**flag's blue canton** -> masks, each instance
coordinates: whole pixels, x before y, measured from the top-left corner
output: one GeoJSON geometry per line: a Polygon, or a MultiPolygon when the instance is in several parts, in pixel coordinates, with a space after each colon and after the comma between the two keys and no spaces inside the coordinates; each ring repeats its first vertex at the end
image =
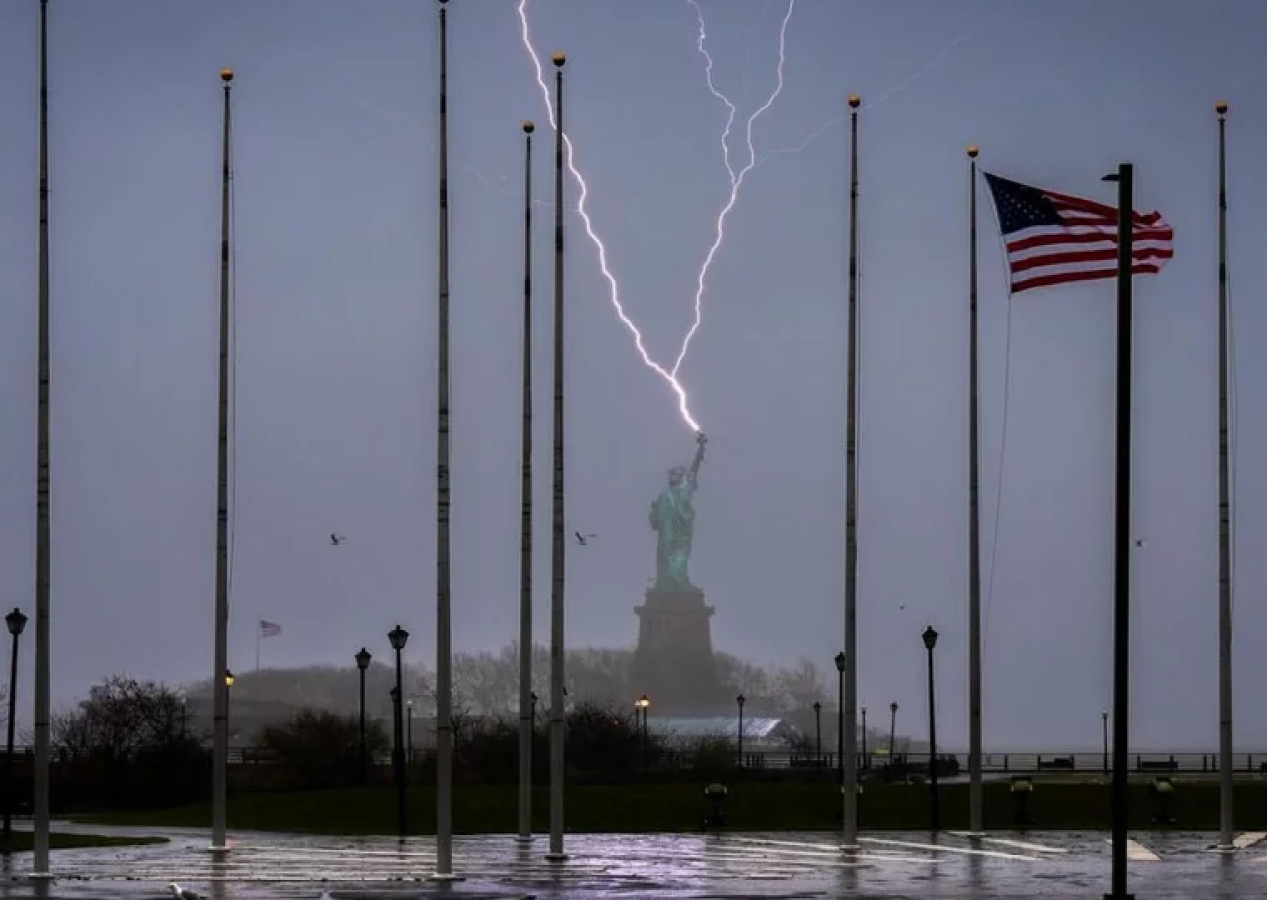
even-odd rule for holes
{"type": "Polygon", "coordinates": [[[983,172],[994,198],[1003,234],[1008,235],[1024,229],[1039,226],[1060,226],[1064,224],[1053,203],[1039,189],[983,172]]]}

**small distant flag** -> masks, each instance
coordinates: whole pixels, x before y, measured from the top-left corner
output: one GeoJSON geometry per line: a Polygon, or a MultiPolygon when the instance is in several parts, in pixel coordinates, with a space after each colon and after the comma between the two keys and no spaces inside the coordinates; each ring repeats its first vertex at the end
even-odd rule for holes
{"type": "Polygon", "coordinates": [[[259,624],[261,637],[268,638],[279,636],[282,632],[282,628],[280,624],[275,623],[260,619],[259,624]]]}
{"type": "MultiPolygon", "coordinates": [[[[983,173],[994,200],[1009,260],[1012,293],[1064,283],[1113,278],[1117,276],[1117,238],[1118,216],[1116,207],[1012,181],[987,173],[983,173]]],[[[1133,213],[1132,273],[1156,274],[1173,255],[1173,229],[1157,211],[1142,213],[1133,213]]]]}

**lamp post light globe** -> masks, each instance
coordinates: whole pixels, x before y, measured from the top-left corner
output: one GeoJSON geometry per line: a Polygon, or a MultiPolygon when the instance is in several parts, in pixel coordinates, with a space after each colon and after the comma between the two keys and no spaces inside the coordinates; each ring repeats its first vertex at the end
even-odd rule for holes
{"type": "Polygon", "coordinates": [[[835,656],[834,660],[836,669],[839,673],[843,673],[845,670],[847,661],[846,656],[842,651],[835,656]]]}
{"type": "Polygon", "coordinates": [[[362,647],[360,651],[355,656],[356,664],[359,670],[363,672],[367,670],[372,660],[372,654],[366,648],[362,647]]]}
{"type": "Polygon", "coordinates": [[[736,697],[736,702],[739,708],[742,709],[746,703],[746,699],[744,695],[741,694],[736,697]]]}
{"type": "Polygon", "coordinates": [[[402,651],[405,647],[409,638],[409,632],[397,624],[388,635],[390,645],[394,651],[402,651]]]}
{"type": "Polygon", "coordinates": [[[235,677],[232,670],[226,669],[224,679],[226,687],[232,687],[235,681],[235,677]]]}
{"type": "Polygon", "coordinates": [[[922,635],[923,643],[926,649],[930,651],[934,649],[939,635],[937,631],[932,626],[928,626],[922,635]]]}
{"type": "Polygon", "coordinates": [[[522,129],[525,134],[532,134],[535,130],[535,124],[530,120],[524,120],[522,124],[522,129]]]}
{"type": "Polygon", "coordinates": [[[567,59],[566,54],[560,51],[557,51],[552,54],[552,63],[558,68],[562,68],[566,63],[567,59]]]}
{"type": "Polygon", "coordinates": [[[639,709],[646,710],[651,704],[650,698],[644,693],[636,702],[636,704],[639,709]]]}
{"type": "Polygon", "coordinates": [[[225,84],[231,83],[234,77],[234,72],[232,68],[226,67],[220,70],[220,77],[225,84]]]}
{"type": "Polygon", "coordinates": [[[12,612],[5,616],[5,620],[10,634],[15,637],[20,636],[23,632],[28,619],[26,615],[22,613],[19,608],[14,608],[12,612]]]}

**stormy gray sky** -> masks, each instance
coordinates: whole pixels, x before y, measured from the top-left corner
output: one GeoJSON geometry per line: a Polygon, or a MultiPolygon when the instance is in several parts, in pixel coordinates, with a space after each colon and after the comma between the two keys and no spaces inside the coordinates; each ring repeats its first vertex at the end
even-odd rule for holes
{"type": "MultiPolygon", "coordinates": [[[[1267,276],[1261,221],[1267,190],[1253,163],[1267,156],[1267,98],[1256,92],[1267,11],[1255,2],[1162,3],[798,0],[788,29],[785,90],[753,132],[760,165],[748,176],[708,283],[703,326],[682,370],[696,414],[713,441],[701,478],[693,575],[715,605],[714,644],[755,661],[829,660],[842,643],[846,92],[863,94],[861,178],[863,343],[859,624],[862,703],[923,708],[922,628],[938,627],[942,742],[959,745],[966,736],[966,144],[979,143],[987,171],[1110,201],[1100,176],[1124,158],[1138,164],[1138,206],[1162,211],[1176,228],[1176,257],[1160,276],[1138,280],[1135,525],[1134,731],[1137,745],[1205,750],[1216,741],[1215,99],[1230,100],[1230,235],[1241,461],[1261,460],[1267,438],[1255,391],[1267,378],[1267,319],[1252,287],[1267,276]]],[[[211,667],[220,66],[236,68],[237,494],[230,666],[251,667],[259,618],[282,623],[284,635],[264,642],[265,665],[347,661],[362,644],[386,653],[385,633],[397,619],[411,629],[410,659],[433,661],[437,30],[434,3],[279,0],[193,5],[140,0],[51,3],[54,702],[64,704],[111,671],[172,680],[204,677],[211,667]]],[[[1112,282],[1028,292],[1011,305],[1010,331],[1002,252],[987,214],[981,252],[983,500],[987,747],[1095,746],[1110,690],[1113,320],[1112,282]],[[1001,440],[1005,384],[1010,382],[1006,454],[1001,440]]],[[[500,647],[517,629],[521,119],[539,122],[538,196],[550,194],[549,131],[513,0],[459,0],[451,4],[454,410],[454,640],[458,650],[500,647]]],[[[671,359],[689,322],[694,279],[728,189],[719,140],[726,110],[706,89],[693,9],[683,0],[530,0],[528,12],[539,52],[568,51],[568,129],[591,189],[589,208],[628,307],[657,359],[671,359]]],[[[568,525],[600,536],[568,553],[569,642],[629,644],[654,557],[646,510],[670,465],[689,460],[693,441],[663,383],[643,366],[613,311],[592,243],[568,216],[568,525]]],[[[0,4],[0,495],[0,558],[5,604],[33,607],[37,1],[0,4]]],[[[1261,704],[1264,567],[1252,554],[1267,529],[1267,477],[1251,462],[1237,467],[1237,744],[1267,744],[1267,712],[1261,704]]],[[[782,1],[703,2],[716,81],[747,117],[773,88],[782,1]]],[[[549,364],[538,358],[538,636],[548,636],[549,364]]],[[[550,224],[539,209],[537,346],[549,346],[550,224]]],[[[31,642],[20,675],[29,698],[31,642]]]]}

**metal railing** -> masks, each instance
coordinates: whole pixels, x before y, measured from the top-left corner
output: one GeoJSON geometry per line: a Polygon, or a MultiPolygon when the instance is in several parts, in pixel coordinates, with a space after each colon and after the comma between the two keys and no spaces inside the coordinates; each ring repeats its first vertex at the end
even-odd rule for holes
{"type": "MultiPolygon", "coordinates": [[[[1112,761],[1102,753],[1081,752],[1077,753],[1009,752],[983,754],[982,769],[984,774],[1002,776],[1108,772],[1112,761]]],[[[1132,771],[1144,773],[1214,774],[1218,772],[1218,753],[1187,752],[1183,753],[1132,753],[1129,758],[1132,771]]],[[[816,754],[812,752],[745,748],[741,767],[749,769],[837,769],[841,762],[835,752],[816,754]]],[[[892,758],[882,753],[859,754],[859,765],[865,771],[881,771],[893,764],[898,768],[926,771],[929,763],[928,752],[907,752],[892,758]]],[[[248,747],[229,747],[228,764],[235,766],[270,765],[277,761],[269,751],[248,747]]],[[[695,754],[687,750],[663,749],[650,768],[665,769],[693,768],[695,754]]],[[[1239,773],[1267,774],[1267,751],[1233,754],[1233,769],[1239,773]]],[[[967,753],[939,753],[940,772],[950,769],[966,775],[968,768],[967,753]]],[[[19,767],[29,765],[34,753],[30,746],[14,748],[14,763],[19,767]]],[[[415,747],[408,754],[412,762],[424,762],[432,752],[430,748],[415,747]]],[[[371,765],[390,765],[390,749],[373,755],[371,765]]],[[[53,747],[52,761],[71,761],[72,756],[53,747]]]]}

